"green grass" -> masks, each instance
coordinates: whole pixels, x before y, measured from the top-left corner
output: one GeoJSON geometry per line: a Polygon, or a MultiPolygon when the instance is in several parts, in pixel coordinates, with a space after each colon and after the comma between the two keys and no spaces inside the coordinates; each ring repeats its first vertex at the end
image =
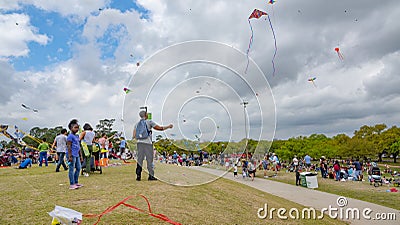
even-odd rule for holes
{"type": "MultiPolygon", "coordinates": [[[[185,224],[345,224],[344,222],[331,219],[326,217],[322,220],[281,220],[277,218],[262,220],[257,217],[257,210],[266,203],[271,207],[279,208],[283,207],[288,209],[294,207],[302,210],[303,206],[232,181],[221,179],[206,184],[188,187],[173,185],[159,181],[135,181],[135,164],[104,168],[103,174],[96,173],[86,177],[80,177],[80,183],[86,185],[78,190],[69,190],[67,171],[56,173],[54,163],[48,167],[40,168],[36,166],[23,170],[19,170],[10,168],[0,169],[0,187],[1,193],[0,211],[2,215],[0,219],[0,224],[51,224],[51,218],[47,213],[53,210],[55,205],[70,208],[86,214],[98,214],[102,212],[108,207],[116,204],[124,198],[141,194],[148,197],[154,214],[164,214],[172,220],[185,224]]],[[[99,224],[167,224],[167,223],[124,206],[121,206],[110,213],[103,216],[99,224]]],[[[156,167],[156,173],[173,175],[182,176],[182,171],[177,171],[176,167],[156,167]]],[[[146,202],[140,197],[131,198],[127,203],[143,209],[147,208],[146,202]]],[[[97,220],[93,218],[84,218],[83,224],[94,224],[97,220]]],[[[207,175],[198,171],[187,176],[199,177],[207,175]]]]}
{"type": "MultiPolygon", "coordinates": [[[[385,191],[393,187],[392,185],[389,187],[386,185],[375,187],[368,182],[368,176],[366,172],[363,172],[365,181],[361,182],[355,181],[338,182],[331,179],[323,179],[319,173],[318,178],[318,186],[317,190],[343,196],[361,200],[365,201],[396,209],[400,209],[400,205],[398,204],[400,201],[400,193],[389,193],[385,191]]],[[[267,178],[269,179],[290,184],[295,185],[295,173],[287,173],[284,171],[280,171],[277,177],[267,178]]],[[[264,173],[260,172],[255,176],[262,177],[264,173]]],[[[273,173],[272,171],[268,171],[267,175],[271,176],[273,173]]],[[[386,175],[387,179],[390,176],[386,175]]]]}

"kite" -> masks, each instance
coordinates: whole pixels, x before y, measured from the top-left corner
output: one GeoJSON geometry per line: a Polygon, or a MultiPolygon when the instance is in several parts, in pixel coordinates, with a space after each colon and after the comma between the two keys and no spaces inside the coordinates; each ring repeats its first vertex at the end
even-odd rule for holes
{"type": "Polygon", "coordinates": [[[308,81],[313,83],[314,87],[317,87],[314,82],[316,79],[316,77],[312,77],[314,78],[309,78],[308,81]]]}
{"type": "Polygon", "coordinates": [[[17,26],[20,24],[16,23],[17,26]]]}
{"type": "Polygon", "coordinates": [[[270,4],[274,4],[275,2],[275,0],[269,0],[268,3],[270,4]]]}
{"type": "Polygon", "coordinates": [[[22,120],[27,121],[28,119],[29,118],[23,117],[22,120]]]}
{"type": "Polygon", "coordinates": [[[339,47],[336,47],[334,50],[336,51],[340,60],[344,60],[344,58],[340,51],[339,47]]]}
{"type": "Polygon", "coordinates": [[[138,62],[136,64],[138,68],[140,66],[140,62],[138,62]]]}
{"type": "Polygon", "coordinates": [[[22,107],[28,110],[32,110],[32,111],[37,113],[39,111],[37,109],[33,109],[29,107],[24,104],[21,104],[22,107]]]}
{"type": "Polygon", "coordinates": [[[267,13],[257,9],[254,9],[254,10],[251,14],[248,19],[248,21],[251,31],[251,35],[247,51],[246,50],[247,59],[247,63],[245,71],[245,74],[247,74],[247,71],[249,63],[249,53],[253,40],[254,32],[253,34],[253,29],[251,23],[251,19],[256,18],[254,19],[258,19],[264,15],[266,15],[268,19],[272,32],[274,39],[274,41],[275,49],[272,61],[273,71],[273,77],[275,74],[275,65],[274,61],[276,54],[277,51],[276,38],[272,24],[269,16],[267,13]]]}
{"type": "Polygon", "coordinates": [[[200,141],[200,137],[197,136],[199,135],[195,135],[195,138],[199,141],[200,141]]]}
{"type": "Polygon", "coordinates": [[[125,87],[123,90],[126,94],[130,93],[131,91],[131,90],[125,87]]]}

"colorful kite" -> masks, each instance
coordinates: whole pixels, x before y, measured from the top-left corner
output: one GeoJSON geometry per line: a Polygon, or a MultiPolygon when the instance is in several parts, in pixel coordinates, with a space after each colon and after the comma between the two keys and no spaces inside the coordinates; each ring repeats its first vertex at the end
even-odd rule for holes
{"type": "Polygon", "coordinates": [[[131,91],[131,90],[125,87],[123,90],[126,94],[130,93],[131,91]]]}
{"type": "Polygon", "coordinates": [[[39,111],[37,109],[33,109],[29,107],[24,104],[21,104],[22,107],[28,110],[32,110],[32,111],[37,113],[39,111]]]}
{"type": "Polygon", "coordinates": [[[247,63],[245,73],[246,75],[249,63],[249,53],[253,40],[254,32],[253,34],[253,29],[251,23],[251,19],[256,18],[254,19],[258,19],[264,15],[266,15],[268,19],[272,32],[274,39],[275,50],[274,53],[272,61],[273,71],[273,77],[275,74],[275,65],[274,61],[276,54],[277,51],[276,38],[272,24],[269,16],[267,13],[257,9],[254,9],[254,10],[251,14],[248,19],[248,21],[251,31],[251,35],[247,51],[246,50],[247,59],[247,63]]]}
{"type": "Polygon", "coordinates": [[[275,0],[269,0],[268,3],[270,4],[274,4],[275,2],[275,0]]]}
{"type": "Polygon", "coordinates": [[[314,82],[316,79],[316,77],[312,77],[314,78],[309,78],[308,81],[313,83],[314,87],[317,87],[314,82]]]}
{"type": "Polygon", "coordinates": [[[344,58],[340,51],[339,47],[336,47],[334,50],[336,51],[340,60],[344,60],[344,58]]]}

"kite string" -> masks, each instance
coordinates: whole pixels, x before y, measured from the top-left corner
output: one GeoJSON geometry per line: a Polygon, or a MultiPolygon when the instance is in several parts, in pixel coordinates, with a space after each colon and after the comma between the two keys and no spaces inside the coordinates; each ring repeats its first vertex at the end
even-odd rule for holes
{"type": "Polygon", "coordinates": [[[93,214],[85,214],[82,216],[88,218],[92,218],[99,217],[94,225],[98,224],[102,216],[112,211],[121,205],[123,205],[136,210],[143,213],[147,213],[148,215],[153,217],[164,221],[174,225],[180,225],[182,224],[174,221],[173,221],[166,216],[162,214],[153,214],[151,208],[150,203],[146,197],[142,195],[138,195],[141,197],[146,201],[148,209],[148,211],[146,211],[135,206],[125,203],[128,200],[136,196],[129,196],[118,203],[116,205],[108,207],[107,209],[100,214],[97,215],[93,214]]]}
{"type": "Polygon", "coordinates": [[[245,74],[247,74],[248,67],[249,65],[249,52],[252,45],[253,39],[253,29],[249,18],[248,21],[251,31],[251,36],[249,42],[248,48],[246,52],[247,60],[247,66],[246,64],[245,74]]]}
{"type": "Polygon", "coordinates": [[[274,61],[276,56],[277,50],[276,38],[275,34],[270,18],[269,14],[267,14],[267,15],[269,22],[272,32],[274,39],[274,43],[275,49],[272,61],[273,71],[273,76],[275,76],[275,65],[274,61]]]}

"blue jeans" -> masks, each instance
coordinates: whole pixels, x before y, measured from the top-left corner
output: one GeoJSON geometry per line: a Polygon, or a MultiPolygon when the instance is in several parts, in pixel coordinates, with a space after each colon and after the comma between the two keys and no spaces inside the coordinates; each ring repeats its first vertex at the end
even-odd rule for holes
{"type": "Polygon", "coordinates": [[[40,151],[39,164],[40,168],[42,166],[42,162],[44,158],[45,160],[45,165],[48,166],[47,153],[47,151],[42,151],[41,153],[40,151]]]}
{"type": "Polygon", "coordinates": [[[339,181],[340,179],[340,171],[335,171],[336,173],[336,180],[339,181]]]}
{"type": "Polygon", "coordinates": [[[69,177],[70,185],[78,184],[78,179],[81,168],[80,156],[72,156],[72,162],[68,162],[69,170],[69,177]],[[74,170],[75,168],[75,172],[74,170]]]}
{"type": "Polygon", "coordinates": [[[58,161],[56,169],[57,172],[62,164],[63,167],[65,171],[66,169],[67,171],[67,167],[64,161],[65,152],[57,152],[58,157],[58,161]]]}

